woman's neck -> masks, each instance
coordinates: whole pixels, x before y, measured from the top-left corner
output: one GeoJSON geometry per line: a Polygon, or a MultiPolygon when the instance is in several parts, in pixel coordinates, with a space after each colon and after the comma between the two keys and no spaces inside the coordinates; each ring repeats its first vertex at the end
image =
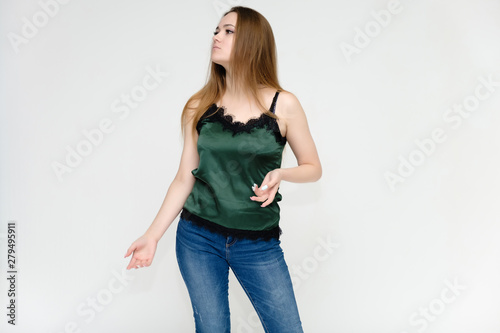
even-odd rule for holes
{"type": "MultiPolygon", "coordinates": [[[[226,70],[226,86],[224,95],[225,99],[237,103],[248,103],[253,98],[249,89],[244,89],[237,85],[237,82],[231,74],[226,70]]],[[[266,88],[262,85],[258,85],[258,89],[266,88]]]]}

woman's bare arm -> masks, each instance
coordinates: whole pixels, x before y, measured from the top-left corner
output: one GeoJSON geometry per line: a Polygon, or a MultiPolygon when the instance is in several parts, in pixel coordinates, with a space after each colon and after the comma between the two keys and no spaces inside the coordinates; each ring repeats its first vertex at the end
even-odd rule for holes
{"type": "Polygon", "coordinates": [[[184,144],[178,171],[170,186],[169,187],[163,202],[157,214],[150,227],[147,229],[146,234],[158,241],[163,235],[175,218],[180,212],[194,185],[195,179],[191,172],[192,170],[197,168],[199,164],[199,158],[196,142],[199,133],[195,132],[193,136],[191,121],[188,121],[185,127],[184,144]]]}
{"type": "Polygon", "coordinates": [[[184,144],[179,166],[177,173],[169,187],[163,202],[156,216],[151,224],[144,234],[131,244],[125,255],[125,258],[134,253],[127,268],[146,267],[151,265],[156,249],[158,242],[180,212],[194,185],[195,179],[191,172],[192,170],[197,168],[199,164],[199,156],[197,150],[197,146],[198,132],[193,133],[192,126],[192,121],[186,121],[184,131],[184,144]]]}
{"type": "Polygon", "coordinates": [[[276,113],[280,119],[280,126],[285,126],[285,131],[288,142],[297,160],[297,166],[288,168],[280,168],[270,171],[265,177],[259,187],[254,187],[255,196],[249,198],[254,201],[263,202],[261,207],[265,207],[273,201],[282,180],[298,183],[310,182],[314,182],[321,178],[322,174],[322,168],[315,144],[309,129],[307,119],[304,111],[298,99],[292,93],[286,92],[282,92],[279,101],[279,108],[276,113]]]}
{"type": "Polygon", "coordinates": [[[287,140],[297,160],[298,167],[286,168],[281,168],[282,180],[298,183],[307,182],[314,182],[320,179],[322,174],[322,168],[315,144],[311,135],[305,113],[299,101],[296,96],[290,93],[285,93],[281,101],[282,105],[283,116],[286,124],[286,134],[287,140]]]}

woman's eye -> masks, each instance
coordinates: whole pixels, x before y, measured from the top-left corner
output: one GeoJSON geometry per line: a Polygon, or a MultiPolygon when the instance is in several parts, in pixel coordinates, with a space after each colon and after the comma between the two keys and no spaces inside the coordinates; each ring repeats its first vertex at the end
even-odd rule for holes
{"type": "MultiPolygon", "coordinates": [[[[234,31],[228,29],[224,30],[229,34],[230,33],[234,33],[234,31]]],[[[216,35],[220,32],[216,31],[212,33],[214,34],[215,35],[216,35]]]]}

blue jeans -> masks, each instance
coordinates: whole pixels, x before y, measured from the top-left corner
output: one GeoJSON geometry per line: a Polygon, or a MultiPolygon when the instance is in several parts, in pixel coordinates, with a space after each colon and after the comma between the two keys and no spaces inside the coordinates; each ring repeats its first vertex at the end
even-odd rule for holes
{"type": "Polygon", "coordinates": [[[289,273],[280,244],[280,240],[273,239],[269,241],[241,239],[236,239],[212,232],[198,226],[187,220],[180,218],[176,236],[176,253],[180,271],[187,287],[191,301],[195,320],[196,332],[217,333],[230,332],[230,316],[228,296],[228,276],[230,267],[253,305],[261,321],[265,332],[276,333],[290,333],[303,332],[289,273]]]}

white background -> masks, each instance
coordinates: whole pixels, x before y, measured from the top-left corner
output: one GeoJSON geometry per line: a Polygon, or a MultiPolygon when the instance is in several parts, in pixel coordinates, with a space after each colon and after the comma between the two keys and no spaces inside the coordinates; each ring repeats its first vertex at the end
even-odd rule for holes
{"type": "MultiPolygon", "coordinates": [[[[204,85],[208,69],[212,34],[224,10],[237,3],[259,10],[272,24],[278,49],[280,83],[303,103],[325,172],[319,182],[307,184],[282,183],[282,244],[293,278],[304,331],[311,333],[500,333],[500,223],[500,155],[499,112],[500,100],[500,2],[491,0],[417,1],[328,1],[191,1],[73,0],[59,6],[52,18],[43,13],[42,2],[2,0],[0,4],[0,118],[0,217],[1,235],[0,330],[4,332],[194,332],[194,327],[189,298],[174,257],[176,220],[161,240],[152,267],[121,273],[130,260],[123,257],[128,246],[149,227],[177,170],[181,150],[180,113],[188,98],[204,85]],[[7,222],[17,220],[17,326],[7,325],[7,222]],[[141,85],[148,68],[169,74],[127,114],[113,112],[112,104],[141,85]],[[82,131],[93,131],[106,118],[113,126],[79,163],[58,177],[53,163],[66,164],[68,151],[89,143],[82,131]],[[459,116],[450,107],[476,101],[475,110],[459,116]],[[441,131],[441,142],[427,145],[427,154],[416,143],[430,140],[434,131],[441,131]],[[38,19],[39,28],[19,44],[28,23],[38,19]],[[385,175],[408,171],[391,187],[385,175]],[[400,166],[402,159],[416,162],[412,172],[400,166]],[[398,13],[374,18],[389,7],[398,13]],[[494,81],[488,90],[479,79],[494,81]]],[[[231,275],[230,296],[233,332],[262,332],[249,301],[231,275]]],[[[290,148],[286,148],[284,166],[296,165],[290,148]]]]}

